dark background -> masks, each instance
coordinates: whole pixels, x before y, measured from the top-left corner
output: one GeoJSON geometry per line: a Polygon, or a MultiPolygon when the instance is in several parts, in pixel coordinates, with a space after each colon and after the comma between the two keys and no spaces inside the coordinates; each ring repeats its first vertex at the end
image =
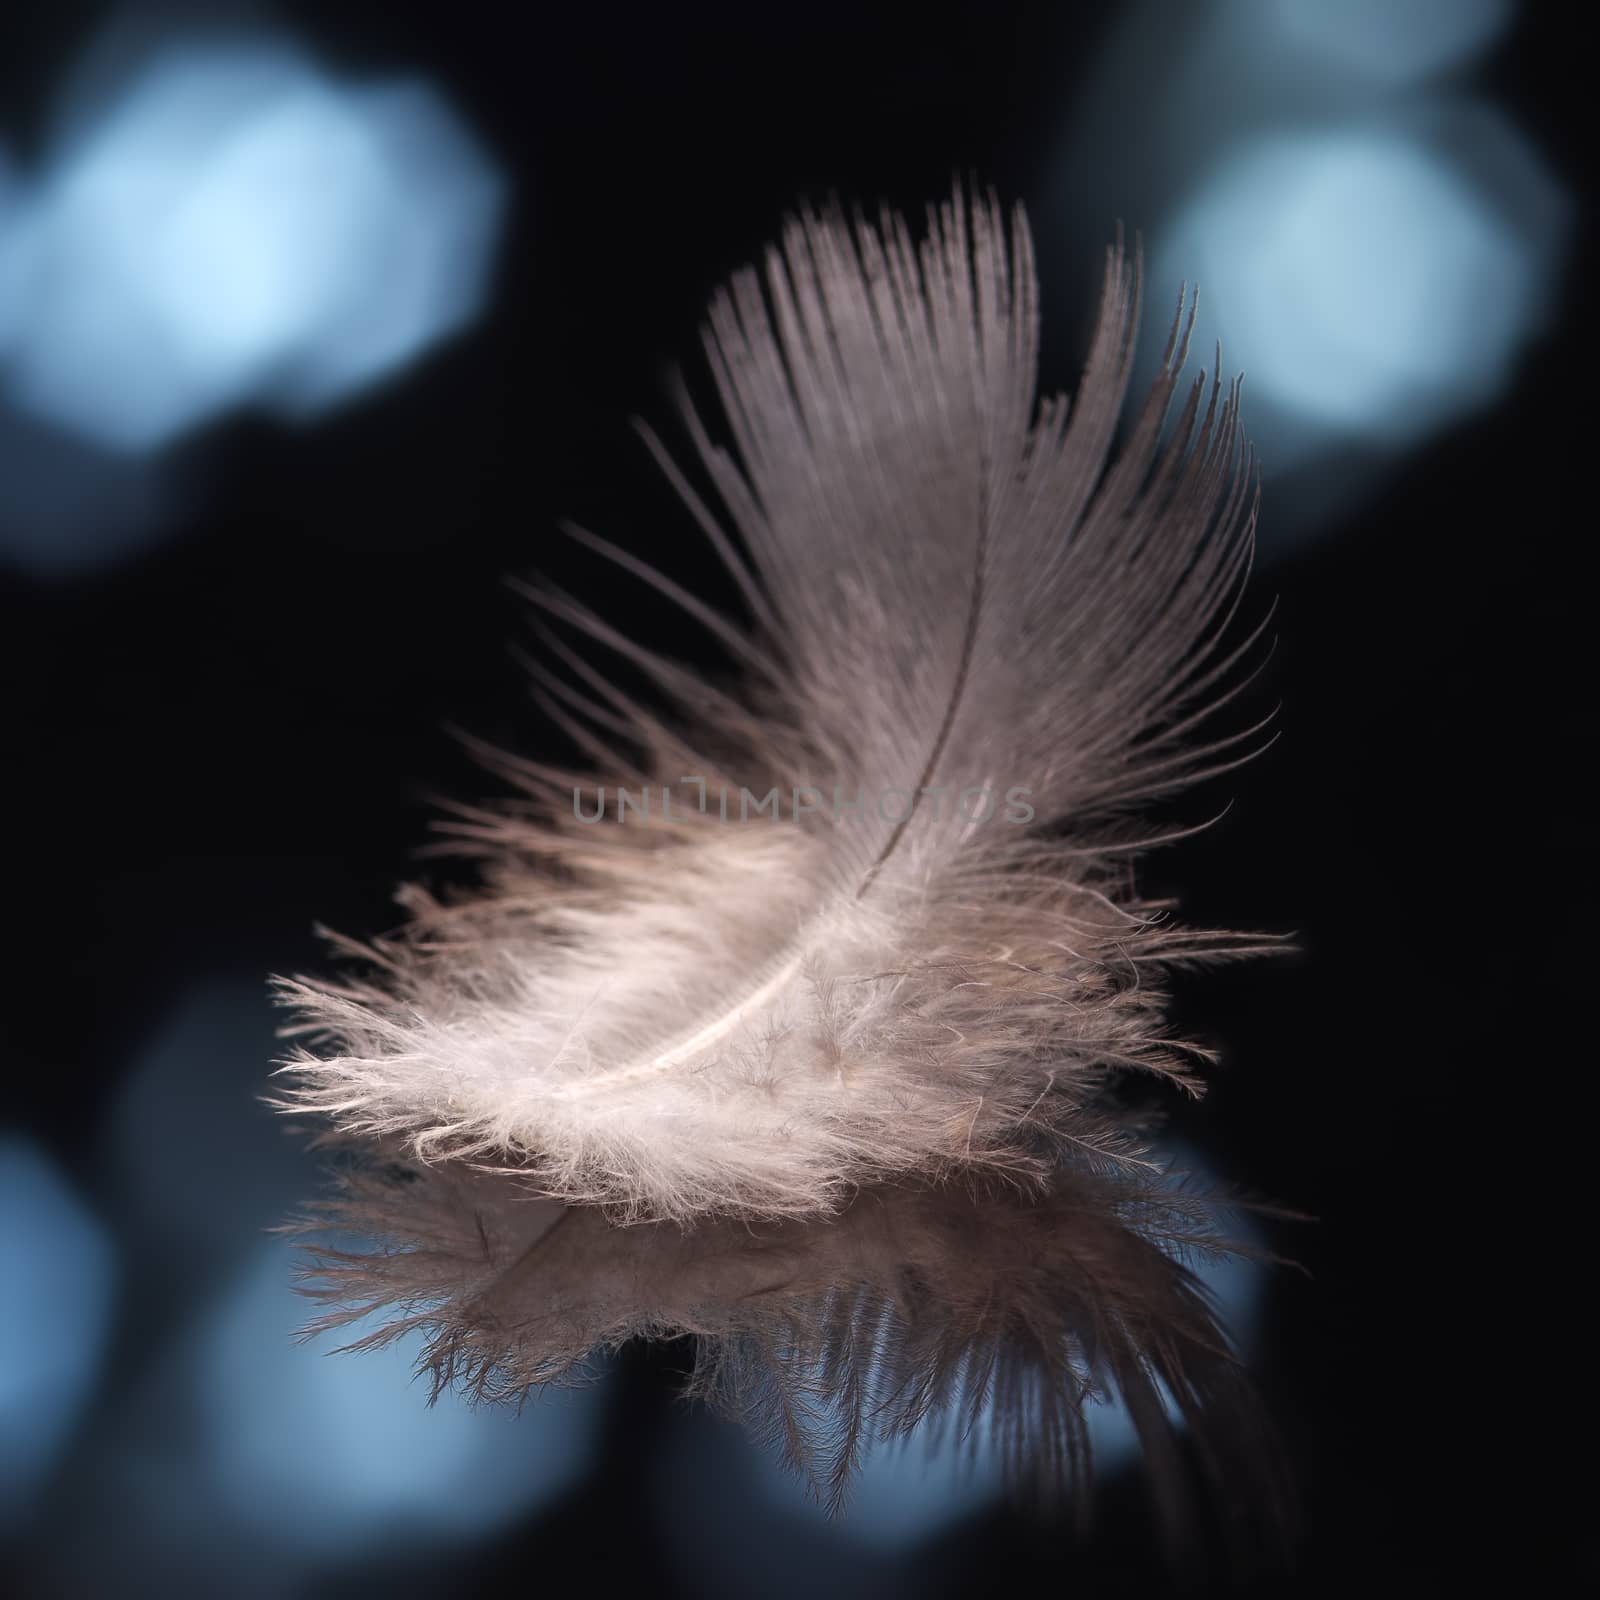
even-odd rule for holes
{"type": "MultiPolygon", "coordinates": [[[[325,2],[281,10],[337,66],[423,68],[466,114],[517,185],[488,314],[422,368],[310,430],[228,421],[188,445],[206,484],[187,520],[154,547],[64,581],[7,574],[0,610],[6,692],[8,1004],[2,1009],[6,1121],[34,1135],[92,1200],[106,1193],[94,1129],[130,1059],[189,985],[317,966],[314,920],[360,935],[390,927],[401,879],[459,880],[466,868],[417,858],[441,796],[496,793],[445,727],[522,749],[554,748],[507,645],[535,646],[505,576],[545,573],[642,637],[713,663],[650,596],[557,534],[572,516],[731,607],[731,592],[629,428],[636,413],[675,433],[667,377],[680,360],[694,377],[699,312],[713,286],[762,247],[797,196],[885,199],[916,213],[960,172],[1046,210],[1053,161],[1114,7],[965,5],[939,16],[846,5],[551,8],[325,2]]],[[[1318,1219],[1273,1237],[1307,1269],[1272,1279],[1258,1362],[1298,1476],[1307,1519],[1292,1569],[1236,1580],[1263,1593],[1344,1595],[1370,1585],[1428,1595],[1534,1563],[1593,1573],[1593,1540],[1566,1519],[1573,1471],[1544,1430],[1581,1372],[1531,1243],[1565,1226],[1554,1184],[1536,1189],[1537,1223],[1515,1222],[1516,1165],[1547,1150],[1551,1170],[1583,1157],[1566,1107],[1589,1052],[1577,1040],[1587,785],[1563,767],[1589,722],[1576,688],[1592,629],[1590,592],[1573,571],[1589,535],[1588,234],[1573,235],[1551,335],[1531,347],[1496,406],[1416,448],[1372,495],[1314,535],[1276,546],[1269,482],[1258,597],[1279,596],[1278,648],[1260,687],[1283,736],[1259,761],[1184,801],[1191,821],[1235,802],[1221,824],[1152,864],[1154,884],[1180,886],[1190,920],[1298,931],[1301,955],[1185,985],[1182,1008],[1226,1053],[1214,1092],[1188,1130],[1222,1174],[1318,1219]]],[[[654,1595],[767,1592],[759,1567],[691,1569],[669,1556],[644,1508],[649,1444],[673,1404],[673,1351],[622,1363],[599,1472],[488,1546],[324,1575],[317,1593],[503,1593],[530,1586],[646,1584],[654,1595]]],[[[962,1522],[895,1562],[817,1581],[853,1593],[980,1594],[1057,1583],[1077,1594],[1167,1592],[1134,1483],[1116,1482],[1089,1539],[1001,1511],[962,1522]]],[[[1576,192],[1587,57],[1568,7],[1527,5],[1478,76],[1576,192]]],[[[0,22],[0,76],[12,138],[25,150],[50,80],[100,13],[67,4],[0,22]]],[[[1048,388],[1073,382],[1109,214],[1041,240],[1048,388]]],[[[109,1391],[161,1316],[138,1284],[119,1307],[109,1391]]],[[[40,1525],[46,1541],[93,1456],[93,1409],[40,1525]]],[[[35,1542],[11,1561],[18,1592],[58,1592],[35,1542]]],[[[699,1533],[709,1548],[738,1541],[707,1492],[699,1533]]],[[[227,1179],[195,1150],[195,1202],[227,1179]]]]}

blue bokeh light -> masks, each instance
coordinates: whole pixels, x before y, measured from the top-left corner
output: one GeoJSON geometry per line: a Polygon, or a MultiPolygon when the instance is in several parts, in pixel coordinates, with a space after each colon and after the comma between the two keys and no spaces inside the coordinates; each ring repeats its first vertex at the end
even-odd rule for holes
{"type": "Polygon", "coordinates": [[[540,1394],[524,1409],[473,1405],[452,1393],[429,1406],[427,1386],[414,1375],[417,1336],[379,1351],[337,1354],[337,1347],[367,1330],[363,1327],[304,1343],[293,1337],[316,1309],[292,1288],[293,1247],[276,1241],[259,1249],[196,1332],[196,1362],[208,1478],[234,1523],[315,1558],[337,1554],[379,1537],[419,1540],[484,1535],[576,1484],[592,1465],[605,1403],[603,1390],[593,1388],[540,1394]]]}
{"type": "Polygon", "coordinates": [[[1387,87],[1410,84],[1461,66],[1486,50],[1504,32],[1514,12],[1514,0],[1276,0],[1277,16],[1289,39],[1315,53],[1324,63],[1387,87]]]}
{"type": "Polygon", "coordinates": [[[318,1181],[318,1163],[263,1101],[267,1065],[283,1053],[276,1031],[280,1021],[261,980],[222,977],[192,987],[176,999],[162,1025],[128,1065],[105,1122],[99,1160],[116,1196],[118,1224],[136,1233],[148,1255],[180,1259],[191,1277],[229,1264],[283,1218],[318,1181]]]}
{"type": "Polygon", "coordinates": [[[98,1373],[106,1344],[114,1298],[115,1254],[102,1229],[47,1158],[32,1142],[13,1134],[0,1136],[0,1531],[19,1519],[42,1488],[73,1430],[98,1373]]]}
{"type": "Polygon", "coordinates": [[[1555,188],[1507,125],[1480,111],[1468,131],[1498,137],[1501,157],[1520,170],[1515,217],[1481,179],[1496,163],[1474,163],[1470,140],[1458,147],[1388,124],[1270,137],[1247,143],[1221,162],[1162,233],[1153,275],[1157,304],[1169,303],[1186,277],[1201,284],[1196,356],[1209,367],[1214,342],[1220,339],[1225,369],[1246,372],[1250,428],[1271,470],[1283,470],[1343,439],[1392,452],[1495,399],[1511,378],[1517,358],[1542,321],[1560,204],[1555,188]]]}
{"type": "Polygon", "coordinates": [[[1039,212],[1045,267],[1059,272],[1123,223],[1147,242],[1143,365],[1134,399],[1153,375],[1181,283],[1199,284],[1201,304],[1190,368],[1210,367],[1220,337],[1224,377],[1246,372],[1244,423],[1269,481],[1261,552],[1268,561],[1288,553],[1299,539],[1350,514],[1418,444],[1506,396],[1522,358],[1558,312],[1573,203],[1566,185],[1504,111],[1466,92],[1458,73],[1484,60],[1515,18],[1515,0],[1213,0],[1187,9],[1179,26],[1162,0],[1128,0],[1075,97],[1056,182],[1039,212]]]}
{"type": "Polygon", "coordinates": [[[12,403],[118,452],[150,452],[238,405],[255,404],[295,417],[311,416],[395,372],[472,321],[482,304],[505,201],[505,183],[436,92],[418,81],[351,89],[328,78],[306,55],[284,44],[259,40],[167,46],[143,57],[120,89],[84,110],[37,185],[13,200],[10,223],[0,234],[0,342],[12,403]]]}
{"type": "Polygon", "coordinates": [[[14,321],[14,297],[7,275],[13,268],[14,252],[8,247],[17,236],[22,212],[22,182],[15,161],[4,144],[0,144],[0,350],[3,350],[6,334],[14,321]]]}

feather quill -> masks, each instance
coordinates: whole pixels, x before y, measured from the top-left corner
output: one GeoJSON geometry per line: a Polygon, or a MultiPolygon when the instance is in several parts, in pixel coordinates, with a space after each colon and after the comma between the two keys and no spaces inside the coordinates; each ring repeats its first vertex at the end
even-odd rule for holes
{"type": "Polygon", "coordinates": [[[696,1336],[692,1391],[742,1419],[836,1505],[865,1443],[927,1425],[996,1447],[1012,1476],[1055,1492],[1088,1470],[1087,1402],[1116,1393],[1140,1432],[1171,1528],[1184,1521],[1184,1454],[1266,1501],[1277,1495],[1259,1410],[1190,1261],[1231,1247],[1205,1197],[1171,1189],[1111,1086],[1131,1072],[1197,1089],[1205,1052],[1169,1036],[1160,978],[1172,968],[1275,948],[1275,940],[1186,930],[1135,885],[1139,805],[1238,760],[1252,733],[1201,734],[1260,630],[1231,647],[1257,503],[1235,386],[1202,376],[1177,398],[1193,308],[1180,306],[1159,374],[1115,461],[1110,452],[1133,361],[1138,265],[1113,247],[1077,400],[1036,400],[1037,286],[1025,219],[956,193],[916,246],[904,221],[804,212],[769,257],[713,300],[705,346],[733,445],[725,450],[686,403],[688,430],[738,543],[650,433],[647,441],[734,576],[752,626],[734,625],[627,552],[577,533],[713,632],[745,670],[734,693],[645,648],[563,593],[537,591],[535,603],[651,676],[671,710],[659,715],[553,638],[568,677],[536,667],[546,705],[594,764],[591,772],[494,754],[522,798],[494,812],[461,808],[456,833],[483,860],[480,888],[451,902],[408,888],[404,929],[367,945],[335,940],[365,976],[279,982],[297,1042],[275,1102],[353,1153],[333,1199],[302,1226],[369,1236],[370,1249],[314,1245],[308,1288],[326,1307],[315,1328],[346,1328],[376,1313],[357,1349],[421,1330],[431,1381],[497,1400],[582,1377],[594,1355],[635,1337],[696,1336]],[[629,812],[599,822],[578,800],[601,785],[630,792],[629,812]]]}

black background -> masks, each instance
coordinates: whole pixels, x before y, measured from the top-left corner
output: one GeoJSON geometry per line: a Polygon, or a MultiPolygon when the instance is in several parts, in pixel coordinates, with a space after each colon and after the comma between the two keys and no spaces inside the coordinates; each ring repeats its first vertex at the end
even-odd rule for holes
{"type": "MultiPolygon", "coordinates": [[[[329,3],[288,8],[341,65],[421,64],[469,115],[520,185],[490,316],[409,380],[304,433],[246,420],[205,436],[205,507],[179,535],[125,563],[64,583],[7,581],[0,609],[6,690],[8,1004],[2,1008],[9,1119],[33,1130],[93,1192],[86,1128],[130,1052],[195,978],[314,966],[313,919],[359,934],[391,926],[396,882],[463,870],[415,859],[440,795],[493,794],[445,725],[526,750],[552,743],[506,647],[529,636],[505,575],[544,572],[653,642],[695,652],[653,598],[557,534],[573,516],[730,607],[733,596],[629,428],[636,412],[673,431],[667,375],[696,357],[699,313],[712,286],[761,247],[796,196],[885,199],[915,211],[966,172],[1026,200],[1044,191],[1071,99],[1111,7],[969,5],[918,14],[842,5],[552,8],[329,3]]],[[[1581,1043],[1586,784],[1565,767],[1589,721],[1577,684],[1594,622],[1576,557],[1591,535],[1587,234],[1571,254],[1555,335],[1533,349],[1498,407],[1416,451],[1374,501],[1268,567],[1257,593],[1279,595],[1278,648],[1260,692],[1280,706],[1281,740],[1253,766],[1185,802],[1191,820],[1236,802],[1220,825],[1155,864],[1154,883],[1181,885],[1190,919],[1299,931],[1300,956],[1187,985],[1182,1005],[1227,1050],[1217,1085],[1193,1131],[1225,1174],[1317,1218],[1285,1244],[1307,1270],[1274,1280],[1262,1375],[1295,1460],[1308,1519],[1294,1571],[1249,1579],[1262,1592],[1347,1594],[1368,1584],[1426,1595],[1530,1562],[1593,1566],[1593,1536],[1567,1520],[1573,1469],[1543,1433],[1578,1369],[1537,1244],[1569,1225],[1553,1178],[1584,1154],[1571,1096],[1593,1053],[1581,1043]],[[1531,1220],[1513,1220],[1528,1157],[1544,1165],[1531,1220]]],[[[648,1584],[656,1596],[695,1592],[657,1550],[641,1509],[642,1445],[670,1402],[672,1353],[628,1362],[604,1473],[564,1503],[447,1573],[353,1571],[333,1589],[501,1594],[526,1586],[648,1584]]],[[[979,1594],[1044,1583],[1082,1594],[1162,1592],[1167,1585],[1130,1494],[1115,1486],[1099,1533],[1086,1543],[1010,1514],[959,1529],[907,1567],[904,1592],[979,1594]]],[[[1528,5],[1483,78],[1573,187],[1581,178],[1572,112],[1588,89],[1575,11],[1528,5]]],[[[94,10],[66,6],[0,24],[0,78],[21,135],[94,10]]],[[[1098,251],[1044,247],[1048,386],[1072,382],[1098,251]]],[[[1105,238],[1110,218],[1081,219],[1084,239],[1105,238]]]]}

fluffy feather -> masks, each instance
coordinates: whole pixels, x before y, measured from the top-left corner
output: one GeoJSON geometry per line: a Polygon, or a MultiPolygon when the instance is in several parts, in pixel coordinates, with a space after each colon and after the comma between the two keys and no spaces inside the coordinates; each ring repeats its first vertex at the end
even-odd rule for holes
{"type": "MultiPolygon", "coordinates": [[[[597,764],[589,775],[504,759],[527,804],[469,825],[487,859],[482,892],[450,906],[412,890],[406,931],[363,950],[373,975],[344,985],[299,979],[281,985],[301,1038],[280,1103],[357,1137],[398,1141],[414,1155],[505,1168],[555,1202],[602,1205],[620,1219],[857,1217],[860,1186],[987,1173],[1054,1201],[1065,1156],[1138,1161],[1137,1144],[1097,1110],[1108,1076],[1139,1069],[1192,1083],[1196,1052],[1165,1037],[1158,977],[1164,965],[1258,948],[1248,939],[1186,933],[1135,893],[1128,867],[1134,806],[1232,758],[1239,738],[1193,744],[1234,656],[1218,656],[1248,564],[1255,500],[1233,389],[1196,381],[1167,444],[1161,441],[1188,335],[1181,310],[1162,371],[1115,464],[1106,464],[1132,361],[1138,273],[1115,248],[1077,401],[1036,400],[1036,279],[1025,221],[958,197],[935,214],[920,253],[897,217],[876,228],[829,213],[793,221],[761,280],[746,272],[713,302],[706,346],[736,451],[725,452],[688,413],[701,460],[742,540],[743,557],[686,480],[665,463],[737,579],[755,626],[747,635],[623,552],[587,537],[708,625],[747,668],[739,698],[648,652],[561,594],[539,603],[653,674],[679,711],[664,723],[568,653],[579,687],[552,677],[550,702],[597,764]],[[650,784],[658,794],[649,819],[580,821],[572,790],[650,784]],[[785,796],[781,819],[719,815],[720,789],[785,796]],[[1005,820],[1006,793],[1026,789],[1027,825],[1005,820]],[[690,773],[710,785],[704,813],[678,780],[690,773]],[[674,785],[675,815],[661,816],[660,785],[674,785]],[[827,802],[796,817],[795,790],[827,802]]],[[[665,1316],[674,1325],[708,1321],[698,1304],[665,1316]]]]}

